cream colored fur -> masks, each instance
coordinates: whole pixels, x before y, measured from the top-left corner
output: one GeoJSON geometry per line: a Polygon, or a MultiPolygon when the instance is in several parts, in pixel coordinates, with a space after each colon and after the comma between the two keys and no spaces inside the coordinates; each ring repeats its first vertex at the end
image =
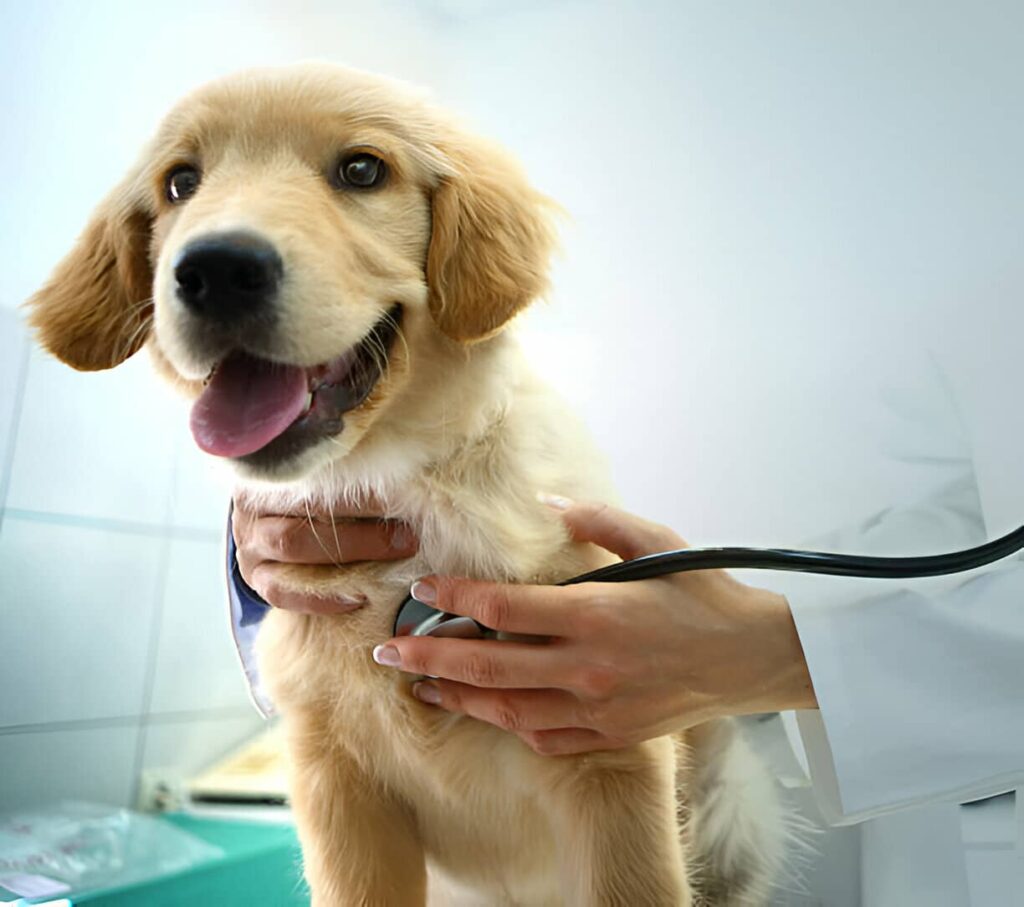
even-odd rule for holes
{"type": "Polygon", "coordinates": [[[607,562],[608,554],[569,541],[557,515],[535,502],[538,489],[585,499],[612,499],[605,467],[577,420],[531,372],[505,323],[543,289],[552,236],[546,206],[511,162],[405,86],[337,67],[304,67],[235,76],[198,92],[173,111],[137,168],[103,205],[78,246],[33,301],[33,319],[48,348],[80,369],[113,366],[147,339],[159,369],[193,395],[218,356],[174,300],[169,261],[187,240],[206,231],[238,227],[257,230],[279,246],[292,279],[284,288],[282,330],[266,354],[306,366],[337,356],[360,339],[389,304],[401,302],[406,314],[387,374],[340,435],[272,473],[243,468],[240,488],[267,506],[298,513],[310,503],[376,496],[390,517],[409,521],[421,539],[420,553],[410,561],[335,568],[292,567],[291,584],[326,595],[349,591],[367,595],[371,604],[348,614],[321,617],[274,610],[259,633],[259,663],[288,730],[292,796],[314,905],[399,905],[436,904],[604,905],[755,904],[763,902],[781,857],[782,820],[766,771],[727,721],[613,752],[543,758],[504,730],[420,704],[410,695],[411,677],[374,664],[370,650],[389,636],[397,608],[415,577],[434,572],[517,582],[552,582],[607,562]],[[377,196],[337,196],[317,175],[349,133],[356,144],[382,148],[396,176],[377,196]],[[184,156],[202,157],[204,182],[193,201],[173,210],[159,196],[161,174],[184,156]],[[153,279],[153,310],[136,284],[153,279]]]}

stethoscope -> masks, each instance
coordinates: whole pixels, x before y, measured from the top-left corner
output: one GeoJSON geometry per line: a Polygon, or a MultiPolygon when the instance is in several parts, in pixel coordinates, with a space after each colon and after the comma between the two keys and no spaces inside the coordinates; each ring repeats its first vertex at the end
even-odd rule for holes
{"type": "MultiPolygon", "coordinates": [[[[614,564],[556,583],[561,586],[590,582],[620,582],[649,579],[686,571],[714,569],[758,569],[791,571],[839,576],[890,579],[924,578],[958,573],[978,568],[1009,556],[1024,548],[1024,525],[1009,534],[975,548],[939,555],[908,557],[877,557],[791,550],[736,547],[720,547],[682,549],[653,554],[614,564]]],[[[394,626],[394,636],[436,636],[470,638],[495,638],[496,632],[469,618],[440,611],[415,599],[410,595],[400,607],[394,626]]]]}

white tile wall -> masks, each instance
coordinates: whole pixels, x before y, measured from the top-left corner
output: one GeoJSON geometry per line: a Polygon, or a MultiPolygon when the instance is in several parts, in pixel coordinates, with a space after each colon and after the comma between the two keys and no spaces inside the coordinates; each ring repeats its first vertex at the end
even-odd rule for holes
{"type": "Polygon", "coordinates": [[[30,360],[16,451],[12,466],[7,507],[154,524],[163,523],[167,512],[177,437],[168,426],[174,424],[169,415],[173,408],[168,389],[156,379],[144,352],[113,371],[90,373],[76,372],[37,350],[30,360]]]}
{"type": "Polygon", "coordinates": [[[197,770],[263,727],[263,720],[251,707],[229,631],[223,572],[223,539],[231,484],[221,468],[196,450],[187,428],[188,406],[154,378],[144,354],[110,373],[78,374],[35,349],[19,378],[28,339],[17,313],[0,307],[0,630],[0,810],[71,797],[132,806],[139,771],[154,767],[184,775],[197,770]]]}
{"type": "Polygon", "coordinates": [[[92,528],[36,522],[8,515],[0,531],[0,587],[3,591],[0,625],[4,654],[0,662],[0,726],[137,715],[141,710],[163,542],[159,537],[116,533],[92,528]]]}
{"type": "Polygon", "coordinates": [[[234,717],[217,717],[169,723],[152,723],[143,729],[144,741],[141,766],[144,771],[156,770],[173,772],[186,777],[201,770],[228,753],[241,743],[266,727],[265,721],[253,710],[248,714],[242,713],[234,717]]]}
{"type": "Polygon", "coordinates": [[[145,354],[109,373],[79,374],[34,350],[21,385],[18,378],[19,358],[28,341],[16,313],[0,309],[0,534],[0,809],[74,797],[132,806],[140,770],[154,767],[183,775],[197,770],[263,727],[263,720],[251,707],[229,632],[223,568],[223,539],[231,484],[220,469],[195,449],[187,427],[188,406],[153,378],[145,354]]]}
{"type": "Polygon", "coordinates": [[[232,486],[232,476],[225,462],[202,452],[196,445],[188,429],[188,407],[182,406],[177,417],[177,424],[180,428],[176,453],[176,466],[171,493],[169,520],[175,526],[200,528],[220,533],[226,525],[232,486]]]}
{"type": "Polygon", "coordinates": [[[225,589],[224,542],[173,540],[171,544],[160,626],[156,666],[150,711],[157,713],[236,707],[243,710],[249,705],[248,693],[239,666],[231,634],[225,589]]]}
{"type": "Polygon", "coordinates": [[[16,312],[0,308],[0,508],[3,507],[8,481],[9,456],[13,454],[12,448],[14,417],[20,397],[18,391],[23,369],[28,340],[22,323],[16,312]]]}
{"type": "Polygon", "coordinates": [[[101,727],[71,730],[67,729],[0,735],[0,810],[17,809],[65,799],[79,799],[121,806],[130,806],[134,787],[133,769],[139,730],[137,724],[127,726],[101,727]]]}
{"type": "MultiPolygon", "coordinates": [[[[144,359],[111,374],[79,375],[35,352],[23,390],[23,412],[13,457],[12,491],[0,522],[0,636],[5,654],[0,664],[0,809],[21,807],[70,796],[132,806],[139,772],[154,768],[180,775],[196,772],[263,728],[264,721],[251,706],[230,635],[223,568],[223,541],[230,485],[217,466],[195,450],[187,429],[187,405],[153,386],[144,359]]],[[[25,338],[13,313],[0,309],[3,325],[0,374],[0,442],[7,442],[18,384],[10,367],[25,338]]]]}

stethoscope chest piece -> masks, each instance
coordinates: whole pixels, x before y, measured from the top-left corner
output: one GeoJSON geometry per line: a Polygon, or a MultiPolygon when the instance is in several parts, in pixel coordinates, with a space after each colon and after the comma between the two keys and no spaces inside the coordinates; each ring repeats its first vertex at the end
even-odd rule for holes
{"type": "Polygon", "coordinates": [[[493,637],[495,634],[471,618],[455,615],[438,610],[409,596],[400,608],[393,629],[393,636],[427,636],[465,638],[469,639],[493,637]]]}

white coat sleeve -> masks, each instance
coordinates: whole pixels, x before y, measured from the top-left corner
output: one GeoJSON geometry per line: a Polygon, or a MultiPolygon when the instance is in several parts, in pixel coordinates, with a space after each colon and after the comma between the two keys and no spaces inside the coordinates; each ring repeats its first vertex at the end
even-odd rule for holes
{"type": "MultiPolygon", "coordinates": [[[[785,586],[820,708],[796,714],[815,793],[827,821],[842,825],[933,800],[963,801],[1015,789],[1024,781],[1024,562],[1018,557],[986,569],[949,578],[898,582],[800,576],[785,586]]],[[[908,554],[936,552],[980,544],[986,536],[972,457],[953,399],[940,374],[933,370],[934,379],[916,402],[900,401],[908,442],[898,455],[935,475],[935,487],[915,503],[885,509],[860,525],[816,541],[815,547],[874,554],[908,554]]]]}

